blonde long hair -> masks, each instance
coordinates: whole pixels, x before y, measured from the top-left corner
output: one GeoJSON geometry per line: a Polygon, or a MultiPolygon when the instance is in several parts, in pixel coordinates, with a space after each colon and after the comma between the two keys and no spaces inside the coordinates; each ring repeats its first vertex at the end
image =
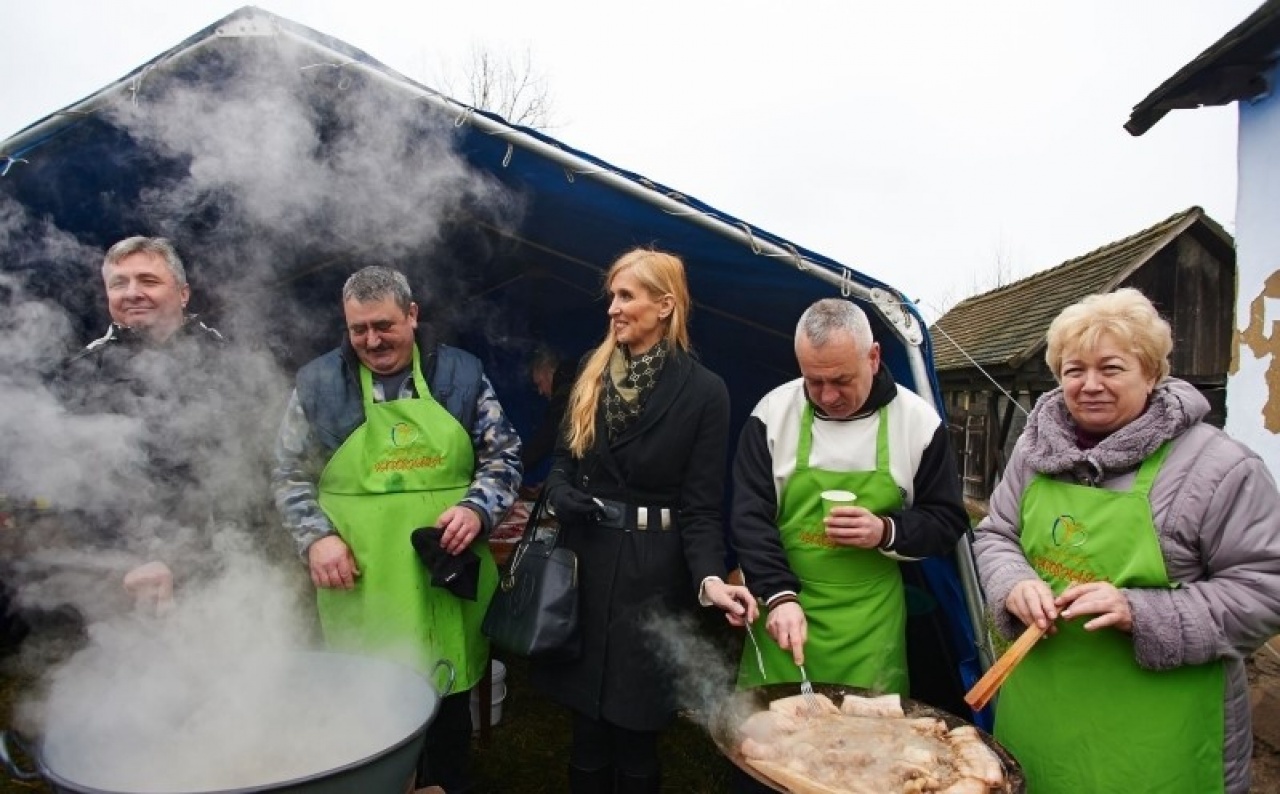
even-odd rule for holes
{"type": "MultiPolygon", "coordinates": [[[[638,248],[626,252],[613,263],[604,279],[606,295],[617,275],[629,269],[652,299],[658,300],[667,295],[673,298],[673,309],[666,322],[664,338],[673,348],[688,352],[690,348],[687,323],[691,308],[691,300],[683,263],[677,256],[652,249],[638,248]]],[[[618,345],[612,325],[609,321],[604,339],[590,355],[572,389],[566,416],[566,431],[569,450],[575,458],[582,458],[595,442],[595,417],[602,389],[602,380],[611,356],[618,345]]]]}

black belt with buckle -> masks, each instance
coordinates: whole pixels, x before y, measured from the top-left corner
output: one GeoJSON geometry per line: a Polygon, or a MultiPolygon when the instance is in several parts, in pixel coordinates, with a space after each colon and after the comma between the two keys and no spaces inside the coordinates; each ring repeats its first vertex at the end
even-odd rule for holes
{"type": "Polygon", "coordinates": [[[623,502],[600,498],[594,499],[601,507],[597,525],[603,528],[616,529],[624,531],[669,530],[675,528],[674,509],[663,507],[647,507],[633,505],[623,502]]]}

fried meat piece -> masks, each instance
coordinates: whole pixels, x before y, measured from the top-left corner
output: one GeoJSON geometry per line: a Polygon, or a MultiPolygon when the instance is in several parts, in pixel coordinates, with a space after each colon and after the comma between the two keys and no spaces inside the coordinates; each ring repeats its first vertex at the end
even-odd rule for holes
{"type": "MultiPolygon", "coordinates": [[[[804,695],[797,695],[776,699],[769,704],[769,709],[797,719],[804,719],[815,715],[810,705],[810,701],[804,695]]],[[[818,709],[817,714],[841,714],[840,708],[825,694],[818,693],[814,696],[818,709]]]]}
{"type": "Polygon", "coordinates": [[[961,726],[950,731],[948,735],[956,758],[957,769],[962,777],[975,778],[989,787],[999,786],[1004,780],[1001,761],[985,743],[973,726],[961,726]]]}
{"type": "Polygon", "coordinates": [[[899,695],[892,693],[876,697],[865,697],[847,694],[843,698],[840,709],[845,715],[867,717],[893,717],[900,718],[905,716],[899,695]]]}

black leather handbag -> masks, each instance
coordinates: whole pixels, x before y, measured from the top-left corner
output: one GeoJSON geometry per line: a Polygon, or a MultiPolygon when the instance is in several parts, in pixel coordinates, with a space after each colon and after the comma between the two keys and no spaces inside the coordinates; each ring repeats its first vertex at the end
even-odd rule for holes
{"type": "Polygon", "coordinates": [[[577,581],[577,559],[574,551],[557,545],[559,528],[537,526],[545,508],[545,487],[531,512],[523,534],[500,577],[499,582],[482,624],[482,631],[498,649],[517,655],[528,657],[544,656],[575,657],[580,648],[577,636],[579,604],[577,581]]]}

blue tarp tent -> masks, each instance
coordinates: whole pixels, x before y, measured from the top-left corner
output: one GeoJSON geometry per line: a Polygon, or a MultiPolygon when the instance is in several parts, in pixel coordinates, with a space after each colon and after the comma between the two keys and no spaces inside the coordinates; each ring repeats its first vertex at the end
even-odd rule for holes
{"type": "MultiPolygon", "coordinates": [[[[421,291],[426,315],[447,337],[481,356],[517,425],[527,430],[537,407],[521,366],[536,339],[577,355],[604,332],[601,272],[622,250],[646,244],[677,252],[686,260],[695,304],[691,333],[704,363],[724,377],[732,393],[735,428],[768,389],[797,375],[792,346],[794,323],[805,306],[819,298],[844,294],[867,308],[896,379],[941,406],[928,336],[916,308],[893,287],[666,187],[492,114],[466,107],[389,69],[356,48],[277,16],[246,6],[86,99],[39,121],[0,144],[0,217],[4,217],[3,269],[21,276],[28,293],[66,306],[85,340],[106,324],[92,257],[73,252],[96,252],[130,234],[161,234],[176,239],[190,269],[197,307],[233,338],[253,332],[290,368],[332,346],[341,330],[338,295],[343,278],[356,267],[376,260],[398,266],[421,291]],[[51,228],[64,244],[48,245],[51,228]]],[[[989,658],[968,545],[952,560],[930,561],[925,578],[947,615],[942,627],[963,687],[972,684],[989,658]]]]}

